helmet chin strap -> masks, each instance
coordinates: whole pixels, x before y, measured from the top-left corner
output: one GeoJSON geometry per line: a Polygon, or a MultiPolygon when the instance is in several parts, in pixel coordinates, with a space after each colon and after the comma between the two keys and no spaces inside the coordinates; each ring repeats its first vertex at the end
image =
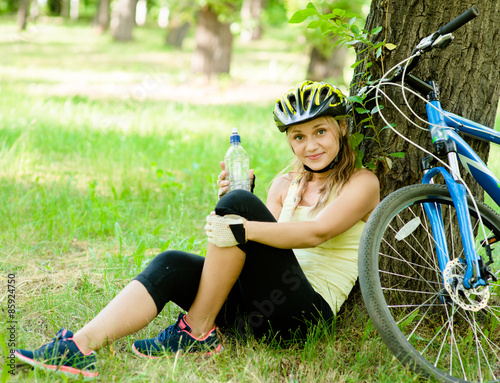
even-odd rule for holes
{"type": "Polygon", "coordinates": [[[303,166],[305,170],[314,173],[323,173],[330,170],[334,168],[334,166],[338,163],[341,152],[340,150],[339,152],[332,162],[324,168],[320,170],[314,170],[304,164],[303,166]]]}

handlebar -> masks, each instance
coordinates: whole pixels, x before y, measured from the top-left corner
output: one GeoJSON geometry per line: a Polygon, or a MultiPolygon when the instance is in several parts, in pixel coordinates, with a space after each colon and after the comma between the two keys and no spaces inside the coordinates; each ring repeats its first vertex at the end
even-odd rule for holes
{"type": "Polygon", "coordinates": [[[472,7],[450,22],[444,26],[439,29],[437,33],[443,35],[454,32],[456,30],[479,15],[479,11],[476,6],[472,6],[472,7]]]}

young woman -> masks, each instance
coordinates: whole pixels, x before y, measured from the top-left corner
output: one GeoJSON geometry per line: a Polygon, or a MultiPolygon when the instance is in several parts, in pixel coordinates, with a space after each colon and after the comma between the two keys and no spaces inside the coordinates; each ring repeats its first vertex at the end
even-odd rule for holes
{"type": "Polygon", "coordinates": [[[308,327],[316,325],[321,320],[330,320],[340,308],[357,279],[357,255],[360,236],[366,220],[379,201],[379,184],[375,175],[364,169],[356,169],[345,121],[345,103],[339,90],[327,84],[318,82],[304,82],[284,95],[275,105],[274,119],[280,131],[285,133],[296,159],[292,171],[276,178],[270,189],[266,206],[250,192],[238,190],[227,193],[228,183],[223,165],[218,181],[220,199],[213,213],[207,217],[206,230],[209,242],[206,257],[175,251],[162,252],[92,320],[75,334],[63,328],[59,331],[53,341],[34,351],[16,350],[17,358],[27,363],[73,374],[81,373],[88,377],[97,376],[95,350],[110,342],[140,330],[153,320],[168,302],[172,301],[188,313],[180,313],[176,323],[168,327],[154,338],[136,341],[131,348],[138,356],[155,358],[179,351],[213,353],[220,351],[221,347],[215,328],[232,329],[262,337],[299,340],[305,338],[308,327]]]}

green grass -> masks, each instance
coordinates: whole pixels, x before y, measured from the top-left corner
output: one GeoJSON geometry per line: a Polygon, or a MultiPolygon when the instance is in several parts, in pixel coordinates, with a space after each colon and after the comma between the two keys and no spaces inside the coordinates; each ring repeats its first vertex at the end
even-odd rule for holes
{"type": "MultiPolygon", "coordinates": [[[[18,34],[13,20],[1,18],[0,97],[0,279],[5,286],[8,273],[16,273],[17,347],[34,348],[48,341],[61,326],[76,330],[107,304],[157,253],[166,249],[179,249],[204,254],[206,243],[203,229],[205,220],[216,202],[215,180],[228,143],[228,134],[233,126],[238,126],[253,167],[258,175],[256,194],[264,200],[270,182],[290,158],[290,150],[272,121],[273,93],[246,102],[208,104],[226,91],[256,83],[267,86],[271,75],[276,74],[283,90],[303,78],[306,59],[290,32],[279,42],[280,31],[272,31],[265,40],[247,45],[236,43],[231,78],[222,78],[209,84],[189,77],[189,61],[194,43],[191,35],[182,52],[163,46],[164,32],[154,28],[136,29],[134,42],[123,44],[113,43],[108,35],[96,36],[90,27],[82,25],[60,25],[53,22],[32,26],[29,32],[18,34]],[[180,93],[187,87],[193,91],[192,103],[180,93]]],[[[225,340],[225,352],[210,358],[186,356],[171,360],[144,361],[133,356],[129,349],[133,339],[153,336],[174,320],[178,309],[170,304],[149,327],[98,352],[101,381],[155,381],[190,382],[194,381],[275,382],[411,382],[420,379],[399,366],[378,337],[362,307],[338,319],[333,330],[316,329],[304,346],[281,349],[253,340],[225,340]]],[[[28,382],[53,382],[55,376],[23,366],[9,381],[28,382]]],[[[2,295],[2,313],[7,303],[2,295]]]]}

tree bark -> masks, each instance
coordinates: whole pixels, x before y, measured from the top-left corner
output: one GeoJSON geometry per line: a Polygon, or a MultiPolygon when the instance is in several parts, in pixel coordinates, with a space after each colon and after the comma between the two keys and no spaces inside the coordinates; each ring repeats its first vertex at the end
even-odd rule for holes
{"type": "Polygon", "coordinates": [[[19,8],[17,14],[17,23],[19,30],[23,31],[26,30],[27,25],[27,21],[29,13],[30,5],[30,0],[21,0],[19,4],[19,8]]]}
{"type": "Polygon", "coordinates": [[[132,34],[135,24],[135,20],[136,6],[137,0],[118,0],[115,9],[113,9],[112,18],[110,27],[113,38],[117,41],[131,41],[133,38],[132,34]]]}
{"type": "Polygon", "coordinates": [[[168,28],[167,26],[166,44],[176,47],[176,48],[181,49],[185,38],[187,35],[190,25],[188,21],[184,21],[180,18],[174,17],[169,23],[168,28]]]}
{"type": "Polygon", "coordinates": [[[96,14],[94,18],[94,24],[96,31],[100,34],[102,34],[108,29],[110,21],[110,0],[100,0],[98,3],[97,10],[96,14]]]}
{"type": "Polygon", "coordinates": [[[200,11],[198,15],[198,25],[196,31],[196,48],[192,58],[191,68],[193,73],[200,73],[209,77],[215,74],[225,73],[229,73],[232,49],[232,43],[233,37],[231,32],[229,23],[222,23],[218,20],[217,15],[207,4],[200,11]]]}
{"type": "MultiPolygon", "coordinates": [[[[413,0],[389,1],[373,0],[365,27],[368,31],[379,26],[384,26],[384,30],[375,37],[379,40],[386,38],[386,42],[394,44],[398,47],[391,51],[384,49],[382,60],[370,59],[375,64],[369,69],[373,79],[380,78],[382,73],[408,56],[421,39],[431,34],[466,10],[474,4],[479,8],[481,15],[453,33],[456,39],[444,50],[436,49],[421,60],[417,68],[413,73],[425,80],[436,80],[440,89],[442,106],[448,111],[459,114],[487,126],[493,127],[498,105],[500,90],[500,72],[498,68],[500,53],[498,48],[500,13],[500,2],[488,0],[459,0],[451,2],[437,2],[433,0],[413,0]]],[[[405,152],[406,156],[402,159],[392,158],[392,169],[383,161],[377,161],[376,173],[381,181],[383,198],[394,190],[421,181],[420,159],[426,155],[387,129],[381,133],[380,144],[373,140],[364,140],[361,148],[365,153],[366,162],[373,161],[383,153],[405,152]]],[[[387,105],[383,111],[390,121],[396,123],[397,130],[413,141],[431,150],[430,134],[407,123],[403,117],[387,105]]],[[[489,152],[489,144],[476,140],[466,140],[486,162],[489,152]]],[[[401,93],[393,87],[385,89],[398,106],[403,106],[401,93]]],[[[410,97],[410,103],[421,116],[425,119],[425,110],[422,102],[413,102],[410,97]]],[[[375,122],[379,131],[386,125],[375,113],[375,122]]],[[[479,188],[466,176],[466,180],[477,196],[479,188]]],[[[364,68],[358,67],[352,84],[355,84],[364,68]]],[[[369,135],[370,129],[357,127],[362,134],[369,135]]],[[[357,84],[351,88],[355,95],[360,86],[357,84]]],[[[366,53],[358,53],[357,61],[363,59],[366,53]]]]}

